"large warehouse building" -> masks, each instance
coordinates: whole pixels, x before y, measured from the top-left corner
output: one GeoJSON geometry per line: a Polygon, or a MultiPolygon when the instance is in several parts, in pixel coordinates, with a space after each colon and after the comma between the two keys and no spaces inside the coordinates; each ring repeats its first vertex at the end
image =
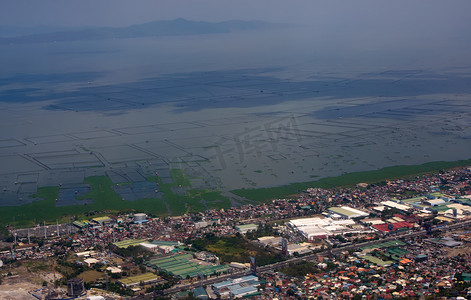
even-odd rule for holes
{"type": "Polygon", "coordinates": [[[360,210],[356,209],[346,206],[342,206],[340,207],[332,207],[328,209],[331,214],[338,215],[343,218],[347,218],[349,219],[368,216],[369,214],[360,210]]]}
{"type": "Polygon", "coordinates": [[[307,218],[291,220],[287,225],[296,231],[307,239],[310,240],[317,238],[323,238],[339,234],[363,232],[366,228],[357,224],[351,219],[344,219],[336,220],[329,218],[311,217],[313,218],[307,218]]]}

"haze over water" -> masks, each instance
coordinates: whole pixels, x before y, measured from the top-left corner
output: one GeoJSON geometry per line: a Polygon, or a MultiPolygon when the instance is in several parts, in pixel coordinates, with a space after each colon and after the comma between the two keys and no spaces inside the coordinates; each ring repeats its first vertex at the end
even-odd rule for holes
{"type": "Polygon", "coordinates": [[[180,168],[191,177],[193,186],[229,190],[234,188],[272,186],[400,164],[418,164],[430,161],[468,159],[471,142],[471,82],[469,24],[461,14],[438,16],[436,5],[430,14],[425,9],[415,23],[413,12],[399,14],[397,8],[390,15],[385,7],[377,17],[363,15],[348,19],[325,18],[275,29],[260,29],[233,33],[133,38],[92,41],[57,42],[0,45],[0,102],[2,106],[0,113],[0,205],[25,204],[38,187],[63,184],[79,185],[86,176],[109,175],[115,183],[129,181],[139,182],[156,173],[170,181],[169,169],[180,168]]]}

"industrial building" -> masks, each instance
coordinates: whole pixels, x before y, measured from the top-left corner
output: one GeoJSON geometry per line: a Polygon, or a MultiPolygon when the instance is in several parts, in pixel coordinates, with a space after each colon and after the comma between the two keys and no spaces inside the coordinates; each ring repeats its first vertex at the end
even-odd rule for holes
{"type": "Polygon", "coordinates": [[[264,236],[257,239],[260,244],[264,247],[277,247],[281,245],[282,241],[283,238],[281,237],[268,236],[264,236]]]}
{"type": "Polygon", "coordinates": [[[130,246],[138,246],[144,243],[147,243],[148,241],[144,239],[128,239],[130,240],[125,240],[113,243],[113,245],[114,245],[119,248],[126,248],[130,246]]]}
{"type": "Polygon", "coordinates": [[[411,209],[412,208],[408,205],[401,204],[393,201],[388,200],[390,201],[385,201],[381,202],[381,205],[387,207],[391,208],[395,208],[402,211],[407,211],[411,209]]]}
{"type": "Polygon", "coordinates": [[[149,243],[141,243],[140,245],[145,248],[152,251],[161,253],[166,254],[170,253],[175,250],[175,247],[177,247],[181,244],[179,242],[165,241],[153,241],[149,243]]]}
{"type": "Polygon", "coordinates": [[[233,279],[217,283],[212,286],[215,294],[221,298],[240,298],[255,295],[258,293],[258,288],[259,284],[258,277],[254,275],[250,275],[239,278],[233,279]]]}
{"type": "Polygon", "coordinates": [[[306,218],[291,220],[287,225],[296,231],[304,237],[309,240],[317,238],[323,238],[340,234],[353,233],[357,233],[364,232],[365,228],[362,226],[354,226],[358,224],[353,219],[347,219],[335,220],[331,218],[326,218],[315,217],[311,218],[306,218]]]}
{"type": "Polygon", "coordinates": [[[289,244],[287,247],[287,253],[289,256],[293,256],[294,255],[297,253],[298,255],[302,255],[310,253],[313,251],[306,246],[298,244],[289,244]]]}
{"type": "Polygon", "coordinates": [[[199,299],[205,300],[210,298],[209,297],[207,293],[203,287],[198,287],[193,290],[193,296],[199,299]]]}
{"type": "Polygon", "coordinates": [[[369,214],[360,210],[356,209],[346,206],[343,206],[339,207],[332,207],[327,210],[334,216],[331,216],[335,218],[335,215],[338,215],[343,218],[347,218],[351,219],[354,218],[365,217],[369,215],[369,214]]]}
{"type": "Polygon", "coordinates": [[[89,224],[94,228],[99,228],[104,225],[108,225],[114,222],[115,221],[111,218],[107,216],[103,216],[101,217],[96,217],[91,220],[90,220],[89,224]]]}
{"type": "Polygon", "coordinates": [[[235,227],[238,232],[242,234],[245,234],[249,231],[256,231],[258,229],[258,225],[256,224],[246,224],[244,225],[239,225],[235,227]]]}
{"type": "Polygon", "coordinates": [[[135,215],[134,213],[133,219],[134,223],[139,224],[143,223],[148,222],[147,217],[148,216],[144,213],[136,213],[135,215]]]}
{"type": "Polygon", "coordinates": [[[216,265],[207,263],[203,265],[200,260],[198,264],[197,262],[193,261],[193,255],[189,253],[184,254],[179,254],[175,255],[151,260],[145,263],[146,265],[155,269],[162,270],[172,275],[176,276],[180,278],[195,277],[199,274],[203,275],[208,276],[215,274],[220,274],[228,272],[231,268],[226,265],[216,265]]]}
{"type": "Polygon", "coordinates": [[[447,204],[447,202],[445,200],[441,199],[431,199],[433,200],[428,200],[424,201],[424,204],[431,206],[439,206],[447,204]]]}
{"type": "Polygon", "coordinates": [[[144,273],[146,274],[142,274],[135,276],[129,277],[121,279],[118,281],[123,287],[127,288],[138,285],[143,284],[154,284],[166,281],[159,277],[159,276],[152,273],[144,273]]]}

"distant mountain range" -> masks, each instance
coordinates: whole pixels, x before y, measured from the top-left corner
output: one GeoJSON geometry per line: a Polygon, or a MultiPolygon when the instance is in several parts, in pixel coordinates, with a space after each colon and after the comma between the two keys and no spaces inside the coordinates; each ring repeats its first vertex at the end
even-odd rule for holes
{"type": "Polygon", "coordinates": [[[0,44],[15,44],[74,41],[130,38],[160,36],[177,36],[207,34],[217,34],[273,28],[287,26],[282,24],[278,24],[261,21],[235,21],[215,22],[193,21],[180,18],[179,19],[164,21],[158,21],[116,28],[110,27],[101,27],[43,33],[39,33],[16,36],[0,37],[0,44]]]}

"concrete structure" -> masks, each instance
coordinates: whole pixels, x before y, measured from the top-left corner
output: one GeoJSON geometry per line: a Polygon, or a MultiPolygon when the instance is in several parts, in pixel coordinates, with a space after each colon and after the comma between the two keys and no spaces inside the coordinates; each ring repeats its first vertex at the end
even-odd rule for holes
{"type": "Polygon", "coordinates": [[[68,290],[67,295],[70,297],[79,297],[85,290],[83,280],[80,278],[71,278],[67,283],[68,290]]]}
{"type": "Polygon", "coordinates": [[[105,269],[113,274],[117,274],[122,272],[122,270],[121,269],[117,267],[110,266],[105,269]]]}
{"type": "Polygon", "coordinates": [[[86,266],[90,267],[94,265],[94,264],[99,263],[99,260],[98,260],[94,258],[88,258],[83,261],[88,265],[86,266]]]}
{"type": "Polygon", "coordinates": [[[135,213],[133,219],[135,224],[136,223],[141,223],[149,221],[147,219],[147,215],[144,213],[135,213]]]}
{"type": "Polygon", "coordinates": [[[147,249],[148,250],[155,252],[157,252],[159,248],[159,246],[154,244],[148,243],[142,243],[139,245],[147,249]]]}

